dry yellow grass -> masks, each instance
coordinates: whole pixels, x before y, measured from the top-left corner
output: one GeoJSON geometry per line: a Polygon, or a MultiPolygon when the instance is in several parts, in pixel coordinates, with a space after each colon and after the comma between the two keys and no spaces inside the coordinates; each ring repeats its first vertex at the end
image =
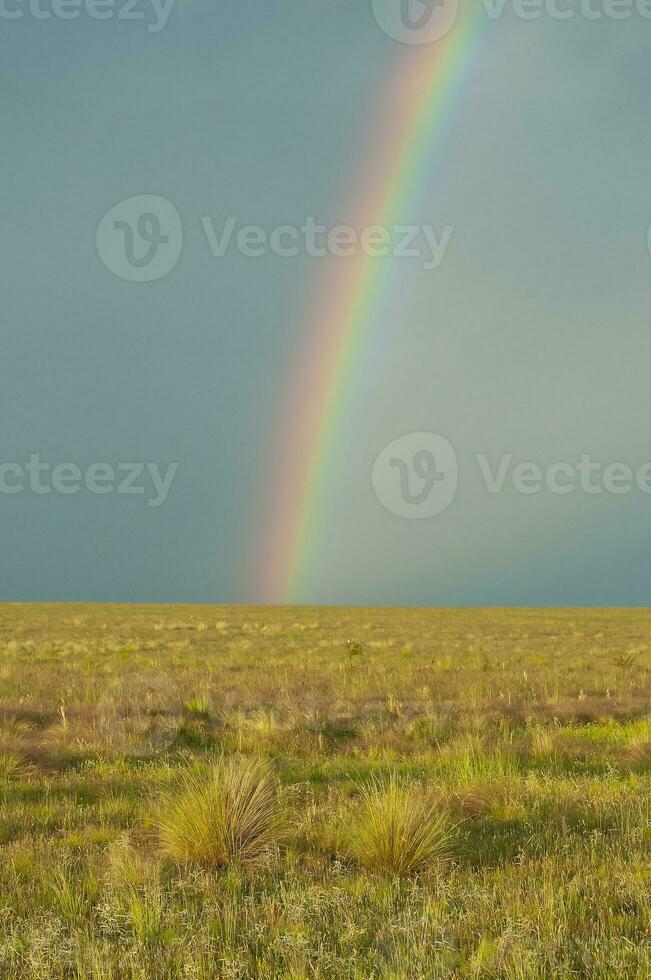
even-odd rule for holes
{"type": "Polygon", "coordinates": [[[352,817],[348,837],[350,853],[369,871],[406,877],[432,874],[443,870],[455,852],[455,831],[446,815],[425,794],[401,787],[394,776],[384,786],[377,781],[365,785],[361,790],[360,801],[352,817]]]}
{"type": "Polygon", "coordinates": [[[234,862],[250,866],[267,856],[281,842],[283,826],[278,806],[276,781],[269,767],[255,761],[232,758],[219,760],[205,769],[196,769],[183,772],[175,785],[165,793],[159,804],[156,823],[162,850],[167,856],[180,863],[195,863],[213,869],[222,869],[234,862]]]}
{"type": "Polygon", "coordinates": [[[645,978],[649,975],[651,610],[439,610],[45,606],[0,606],[0,976],[40,978],[248,977],[373,978],[645,978]],[[277,848],[277,812],[290,822],[281,849],[277,848]]]}

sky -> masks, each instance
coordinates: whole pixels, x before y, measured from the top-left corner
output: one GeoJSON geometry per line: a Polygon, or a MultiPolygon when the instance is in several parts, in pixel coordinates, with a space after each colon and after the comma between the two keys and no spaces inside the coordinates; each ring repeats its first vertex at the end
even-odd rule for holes
{"type": "MultiPolygon", "coordinates": [[[[0,599],[12,601],[262,602],[258,574],[279,496],[297,476],[287,464],[287,405],[300,382],[303,354],[347,257],[314,254],[300,229],[311,219],[327,228],[355,225],[365,187],[382,184],[383,138],[390,139],[391,94],[406,66],[426,48],[388,35],[385,18],[401,0],[178,0],[168,8],[140,0],[128,20],[119,0],[100,21],[90,0],[73,9],[50,0],[6,0],[0,4],[0,123],[2,135],[0,274],[0,599]],[[270,235],[282,226],[292,249],[271,247],[270,235]],[[219,239],[229,217],[235,232],[221,256],[219,239]],[[245,225],[263,228],[266,237],[239,238],[245,225]]],[[[493,18],[480,3],[468,61],[448,95],[445,119],[425,142],[414,187],[399,224],[449,236],[436,268],[421,235],[419,255],[380,257],[386,287],[349,375],[337,431],[322,465],[327,477],[292,602],[392,605],[642,605],[651,599],[651,184],[651,123],[648,110],[650,20],[631,2],[628,19],[588,18],[578,2],[560,2],[525,20],[511,2],[493,18]]],[[[611,11],[608,0],[592,0],[592,9],[611,11]]],[[[435,59],[444,39],[426,44],[435,59]]],[[[428,10],[412,0],[414,17],[428,10]]]]}

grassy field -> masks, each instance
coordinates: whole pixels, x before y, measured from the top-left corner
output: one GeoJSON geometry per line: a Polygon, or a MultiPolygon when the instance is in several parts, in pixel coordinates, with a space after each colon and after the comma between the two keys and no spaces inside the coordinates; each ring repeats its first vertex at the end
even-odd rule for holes
{"type": "Polygon", "coordinates": [[[440,978],[648,977],[650,969],[651,610],[390,610],[0,605],[0,977],[160,978],[193,977],[440,978]]]}

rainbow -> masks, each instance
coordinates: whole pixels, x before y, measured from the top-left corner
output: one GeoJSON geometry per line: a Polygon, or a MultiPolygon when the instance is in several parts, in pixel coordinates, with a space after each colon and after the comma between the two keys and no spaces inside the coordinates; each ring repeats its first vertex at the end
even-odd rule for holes
{"type": "MultiPolygon", "coordinates": [[[[319,292],[306,347],[299,360],[273,468],[278,484],[272,491],[272,512],[266,516],[267,530],[263,548],[255,548],[255,593],[265,603],[294,602],[301,578],[310,561],[311,546],[317,542],[317,517],[327,482],[328,463],[343,422],[348,392],[359,366],[386,278],[386,264],[361,252],[353,258],[338,259],[336,279],[325,284],[319,292]]],[[[437,141],[453,106],[455,93],[472,58],[478,18],[465,8],[446,37],[433,44],[401,47],[398,63],[380,103],[380,117],[373,126],[369,149],[363,153],[362,206],[356,205],[358,229],[378,225],[390,227],[403,223],[408,204],[422,185],[437,141]],[[368,171],[379,174],[376,183],[368,193],[368,171]]]]}

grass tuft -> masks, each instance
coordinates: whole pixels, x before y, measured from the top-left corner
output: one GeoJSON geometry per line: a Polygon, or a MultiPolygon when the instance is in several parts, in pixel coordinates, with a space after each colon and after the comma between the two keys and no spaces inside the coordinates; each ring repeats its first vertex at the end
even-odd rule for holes
{"type": "Polygon", "coordinates": [[[383,874],[402,876],[428,875],[443,869],[453,855],[456,833],[445,814],[436,809],[435,805],[421,794],[401,786],[394,777],[385,786],[373,781],[363,788],[358,809],[349,834],[348,851],[366,869],[383,874]]]}
{"type": "Polygon", "coordinates": [[[156,821],[161,849],[166,856],[179,863],[197,864],[212,869],[224,868],[233,863],[250,865],[258,862],[281,842],[283,829],[278,803],[276,781],[267,765],[235,758],[220,761],[207,770],[191,770],[181,777],[177,786],[163,796],[156,821]]]}
{"type": "Polygon", "coordinates": [[[26,775],[28,771],[28,764],[21,754],[9,751],[2,750],[0,753],[0,781],[3,781],[22,777],[26,775]]]}

